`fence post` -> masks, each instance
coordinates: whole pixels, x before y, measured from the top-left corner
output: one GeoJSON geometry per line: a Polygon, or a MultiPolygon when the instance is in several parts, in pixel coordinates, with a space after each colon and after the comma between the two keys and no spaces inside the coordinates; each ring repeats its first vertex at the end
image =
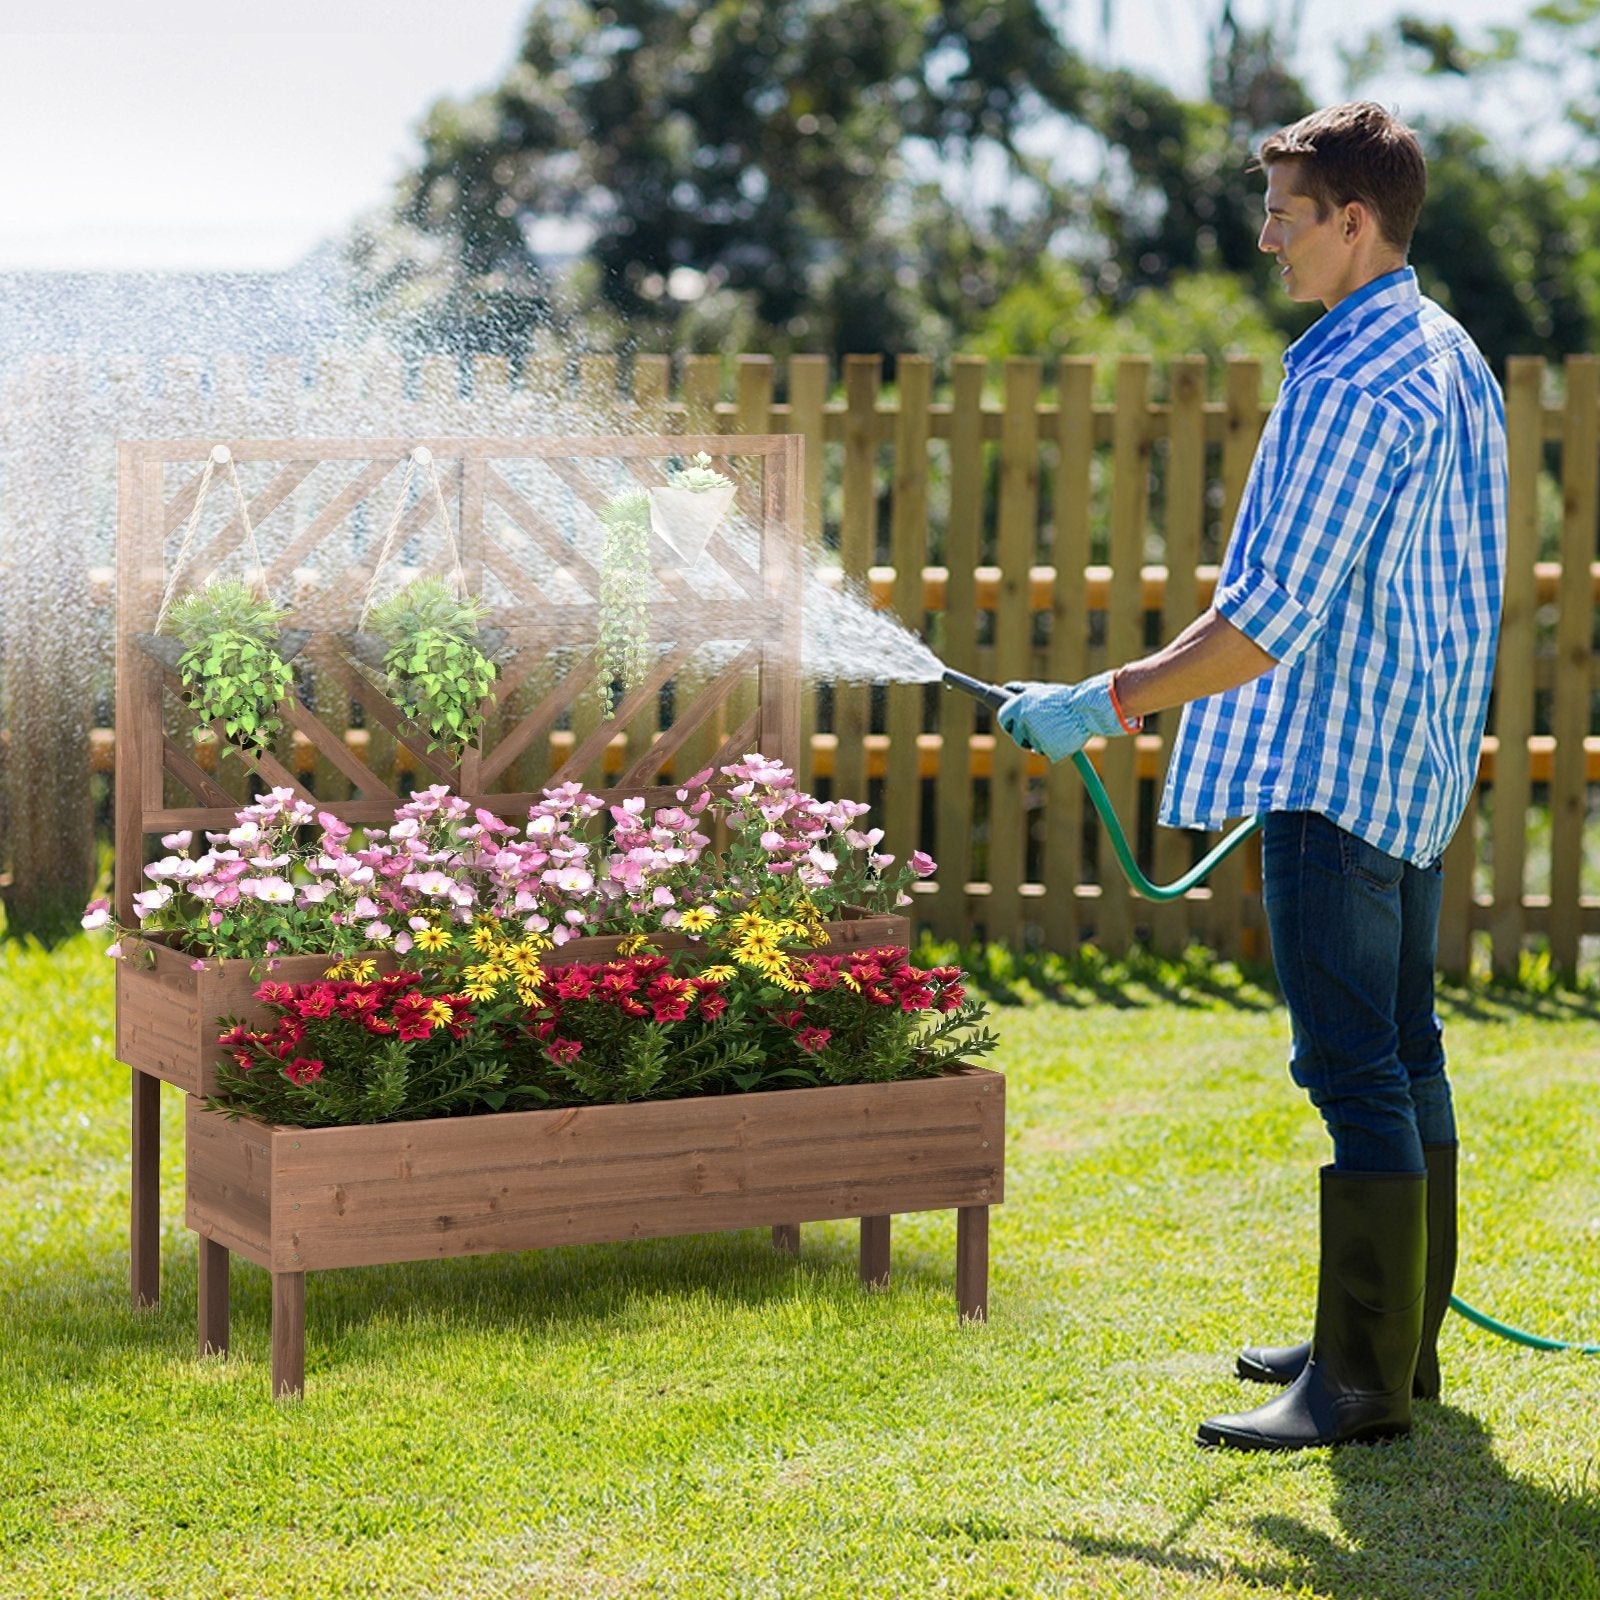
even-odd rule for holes
{"type": "MultiPolygon", "coordinates": [[[[982,398],[988,363],[981,356],[958,356],[953,360],[949,450],[950,470],[949,506],[944,556],[947,573],[941,631],[941,653],[946,665],[971,675],[977,671],[976,574],[980,550],[984,478],[982,398]]],[[[936,935],[945,939],[966,939],[971,929],[966,887],[972,877],[973,791],[971,738],[976,724],[977,704],[962,693],[941,694],[937,719],[941,737],[935,856],[940,865],[933,908],[936,935]]]]}
{"type": "MultiPolygon", "coordinates": [[[[1206,472],[1204,403],[1206,391],[1206,361],[1202,355],[1174,359],[1169,368],[1171,418],[1164,485],[1166,578],[1161,619],[1160,641],[1164,646],[1194,619],[1199,610],[1197,571],[1205,506],[1206,472]]],[[[1187,899],[1153,905],[1149,911],[1153,947],[1168,955],[1181,953],[1189,937],[1190,907],[1187,899]]],[[[1156,828],[1154,860],[1158,882],[1177,878],[1188,864],[1190,835],[1178,829],[1156,828]]],[[[1176,709],[1159,715],[1158,724],[1169,759],[1181,714],[1176,709]]]]}
{"type": "MultiPolygon", "coordinates": [[[[840,552],[845,582],[865,585],[874,556],[877,510],[877,405],[881,376],[882,356],[857,354],[844,357],[845,395],[843,493],[840,552]]],[[[836,739],[832,792],[835,797],[866,799],[865,737],[869,729],[869,690],[863,685],[836,683],[834,694],[834,728],[836,739]]]]}
{"type": "MultiPolygon", "coordinates": [[[[1091,552],[1091,507],[1095,420],[1093,411],[1094,357],[1063,357],[1058,369],[1058,451],[1053,498],[1055,574],[1046,676],[1054,682],[1078,682],[1087,674],[1089,627],[1086,574],[1091,552]]],[[[1066,762],[1052,765],[1045,781],[1045,884],[1044,923],[1046,948],[1065,954],[1077,952],[1080,940],[1078,891],[1083,877],[1085,793],[1076,769],[1066,762]]]]}
{"type": "MultiPolygon", "coordinates": [[[[929,407],[932,384],[932,362],[925,356],[900,355],[896,363],[898,402],[895,442],[890,554],[894,571],[893,608],[902,626],[921,638],[925,628],[924,570],[928,548],[929,407]]],[[[888,762],[884,792],[884,821],[888,850],[903,862],[921,845],[921,784],[919,740],[926,691],[922,684],[890,683],[888,690],[888,762]]]]}
{"type": "Polygon", "coordinates": [[[1491,915],[1492,969],[1497,976],[1516,976],[1525,929],[1524,908],[1525,833],[1531,789],[1528,742],[1533,726],[1536,638],[1535,564],[1538,550],[1538,482],[1542,461],[1542,392],[1545,364],[1540,357],[1512,357],[1508,359],[1506,399],[1509,477],[1508,526],[1505,587],[1494,696],[1494,730],[1497,742],[1493,786],[1493,907],[1491,915]]]}
{"type": "MultiPolygon", "coordinates": [[[[1147,408],[1151,364],[1148,357],[1123,357],[1117,365],[1112,452],[1112,490],[1109,554],[1111,577],[1106,626],[1106,666],[1115,668],[1144,654],[1142,571],[1148,504],[1148,481],[1151,452],[1147,408]]],[[[1100,895],[1094,940],[1106,953],[1121,956],[1130,946],[1134,929],[1130,894],[1106,841],[1102,839],[1099,860],[1100,895]]],[[[1131,838],[1137,839],[1139,789],[1135,769],[1135,744],[1131,738],[1108,739],[1101,756],[1101,774],[1107,793],[1131,838]]]]}
{"type": "MultiPolygon", "coordinates": [[[[994,680],[1001,683],[1032,676],[1031,570],[1037,549],[1039,478],[1038,404],[1041,386],[1041,364],[1036,358],[1011,358],[1005,362],[996,559],[1001,574],[995,609],[994,680]]],[[[1029,814],[1027,760],[1016,742],[997,727],[991,778],[988,833],[989,939],[1015,945],[1022,934],[1020,888],[1024,872],[1029,814]]]]}
{"type": "MultiPolygon", "coordinates": [[[[825,460],[825,409],[829,361],[821,355],[796,355],[789,360],[788,373],[789,429],[804,438],[802,529],[805,566],[808,576],[814,572],[822,547],[822,506],[825,460]]],[[[803,791],[814,789],[812,740],[817,728],[817,684],[802,678],[801,743],[797,779],[803,791]]]]}
{"type": "Polygon", "coordinates": [[[1565,414],[1561,458],[1563,513],[1551,731],[1556,741],[1549,793],[1552,826],[1549,943],[1551,959],[1557,969],[1569,975],[1577,971],[1582,927],[1581,886],[1588,789],[1584,741],[1591,721],[1594,606],[1591,564],[1596,554],[1597,470],[1600,466],[1600,356],[1584,355],[1567,357],[1565,414]]]}

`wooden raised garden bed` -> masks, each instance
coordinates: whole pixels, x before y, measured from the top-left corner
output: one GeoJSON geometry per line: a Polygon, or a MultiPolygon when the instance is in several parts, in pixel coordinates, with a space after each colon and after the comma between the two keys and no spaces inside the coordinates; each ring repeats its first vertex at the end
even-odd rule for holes
{"type": "Polygon", "coordinates": [[[800,1222],[860,1217],[862,1279],[882,1285],[889,1272],[889,1217],[896,1212],[957,1208],[956,1294],[962,1317],[987,1316],[987,1208],[1003,1199],[1004,1077],[972,1066],[940,1078],[321,1129],[274,1127],[209,1111],[194,1097],[186,1103],[187,1221],[200,1235],[199,1338],[201,1353],[226,1351],[229,1337],[229,1261],[237,1253],[272,1274],[272,1389],[275,1397],[303,1393],[305,1274],[322,1269],[763,1226],[773,1226],[776,1242],[796,1249],[800,1222]]]}

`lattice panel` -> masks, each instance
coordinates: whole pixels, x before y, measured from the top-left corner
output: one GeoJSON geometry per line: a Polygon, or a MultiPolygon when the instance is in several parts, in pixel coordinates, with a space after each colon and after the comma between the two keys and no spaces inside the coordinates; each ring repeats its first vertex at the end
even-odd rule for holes
{"type": "Polygon", "coordinates": [[[521,816],[542,787],[575,779],[611,800],[640,793],[651,799],[696,771],[757,749],[795,765],[799,754],[802,601],[801,442],[796,436],[616,436],[612,438],[220,441],[228,445],[268,588],[291,612],[284,626],[310,635],[295,659],[296,689],[281,709],[286,728],[268,753],[221,752],[217,734],[201,729],[152,639],[165,594],[182,594],[218,572],[248,577],[256,568],[237,494],[213,480],[192,531],[189,526],[214,440],[122,444],[119,462],[117,801],[118,902],[126,915],[150,835],[180,828],[219,828],[261,786],[287,786],[351,823],[382,821],[410,788],[443,782],[496,813],[521,816]],[[456,764],[426,745],[357,657],[352,640],[365,601],[423,573],[450,574],[453,536],[468,588],[489,602],[498,677],[481,741],[456,764]],[[691,565],[652,535],[647,614],[651,665],[607,719],[602,712],[597,654],[602,507],[620,488],[666,484],[668,468],[701,450],[739,486],[735,507],[691,565]],[[447,535],[431,480],[407,481],[407,464],[419,444],[431,451],[451,531],[447,535]],[[386,541],[391,554],[373,578],[386,541]]]}

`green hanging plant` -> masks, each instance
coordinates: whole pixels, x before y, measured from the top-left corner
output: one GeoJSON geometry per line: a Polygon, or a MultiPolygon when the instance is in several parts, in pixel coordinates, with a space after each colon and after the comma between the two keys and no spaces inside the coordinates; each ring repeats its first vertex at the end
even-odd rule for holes
{"type": "Polygon", "coordinates": [[[599,584],[598,686],[603,716],[614,717],[619,681],[624,695],[642,681],[650,660],[648,610],[651,576],[649,540],[651,531],[650,498],[644,489],[629,489],[617,495],[600,510],[603,531],[599,584]]]}
{"type": "Polygon", "coordinates": [[[369,626],[386,642],[381,659],[388,694],[398,709],[429,737],[429,751],[442,748],[456,761],[481,735],[484,706],[497,670],[480,648],[479,624],[489,608],[479,597],[458,597],[443,579],[426,577],[414,580],[371,609],[369,626]]]}
{"type": "Polygon", "coordinates": [[[732,481],[712,468],[710,455],[697,453],[689,466],[669,472],[667,485],[649,490],[629,489],[615,495],[600,511],[603,533],[599,578],[598,685],[603,715],[614,717],[619,682],[625,695],[643,680],[651,660],[648,613],[651,578],[651,537],[659,537],[677,562],[690,565],[699,558],[712,531],[726,514],[736,489],[732,481]]]}
{"type": "MultiPolygon", "coordinates": [[[[279,651],[285,647],[279,633],[287,611],[238,579],[217,579],[173,605],[168,621],[173,637],[184,647],[175,662],[187,701],[205,723],[220,722],[229,740],[262,752],[270,746],[283,725],[277,710],[292,683],[293,671],[279,651]]],[[[293,636],[302,644],[306,635],[293,636]]],[[[291,656],[298,643],[287,648],[291,656]]]]}

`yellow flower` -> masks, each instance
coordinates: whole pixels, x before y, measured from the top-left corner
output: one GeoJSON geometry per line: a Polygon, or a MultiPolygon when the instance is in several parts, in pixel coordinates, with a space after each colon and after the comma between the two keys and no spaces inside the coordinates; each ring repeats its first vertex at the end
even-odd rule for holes
{"type": "Polygon", "coordinates": [[[699,975],[703,981],[715,985],[723,983],[736,976],[736,968],[726,964],[717,964],[706,967],[699,975]]]}
{"type": "Polygon", "coordinates": [[[809,992],[809,986],[802,980],[794,976],[791,968],[785,966],[768,969],[766,974],[778,987],[789,993],[800,994],[809,992]]]}
{"type": "Polygon", "coordinates": [[[497,985],[491,980],[487,980],[481,977],[469,978],[464,987],[464,993],[471,999],[480,1001],[493,998],[497,991],[497,985]]]}
{"type": "Polygon", "coordinates": [[[372,958],[360,959],[352,957],[338,962],[325,970],[324,977],[330,980],[344,979],[363,982],[372,980],[376,973],[376,963],[372,958]]]}
{"type": "Polygon", "coordinates": [[[478,922],[470,937],[471,944],[479,953],[488,954],[493,950],[499,939],[499,924],[497,919],[483,919],[478,922]]]}
{"type": "Polygon", "coordinates": [[[838,973],[839,981],[856,993],[861,993],[861,985],[850,973],[842,971],[838,973]]]}
{"type": "Polygon", "coordinates": [[[537,984],[532,982],[524,983],[519,982],[516,986],[517,998],[525,1005],[534,1005],[538,999],[538,991],[537,984]]]}
{"type": "Polygon", "coordinates": [[[733,935],[741,937],[751,932],[767,926],[765,920],[758,912],[747,910],[736,915],[731,924],[733,935]]]}
{"type": "Polygon", "coordinates": [[[693,934],[703,932],[717,920],[718,914],[714,908],[702,906],[690,908],[682,914],[678,926],[686,932],[693,934]]]}
{"type": "Polygon", "coordinates": [[[442,999],[436,999],[430,1002],[427,1013],[428,1020],[437,1025],[448,1024],[454,1020],[454,1012],[450,1005],[442,999]]]}
{"type": "Polygon", "coordinates": [[[618,952],[623,957],[653,951],[649,936],[643,933],[634,933],[624,937],[619,941],[618,952]]]}
{"type": "Polygon", "coordinates": [[[453,944],[452,936],[446,930],[436,927],[428,927],[417,932],[414,943],[421,949],[432,952],[448,948],[453,944]]]}
{"type": "MultiPolygon", "coordinates": [[[[508,975],[506,969],[497,963],[492,961],[469,965],[464,970],[464,976],[470,983],[486,989],[491,995],[499,985],[504,982],[508,975]]],[[[480,995],[475,998],[485,998],[480,995]]]]}
{"type": "Polygon", "coordinates": [[[505,964],[522,980],[534,983],[542,974],[542,968],[537,952],[525,945],[506,947],[502,953],[505,964]]]}

